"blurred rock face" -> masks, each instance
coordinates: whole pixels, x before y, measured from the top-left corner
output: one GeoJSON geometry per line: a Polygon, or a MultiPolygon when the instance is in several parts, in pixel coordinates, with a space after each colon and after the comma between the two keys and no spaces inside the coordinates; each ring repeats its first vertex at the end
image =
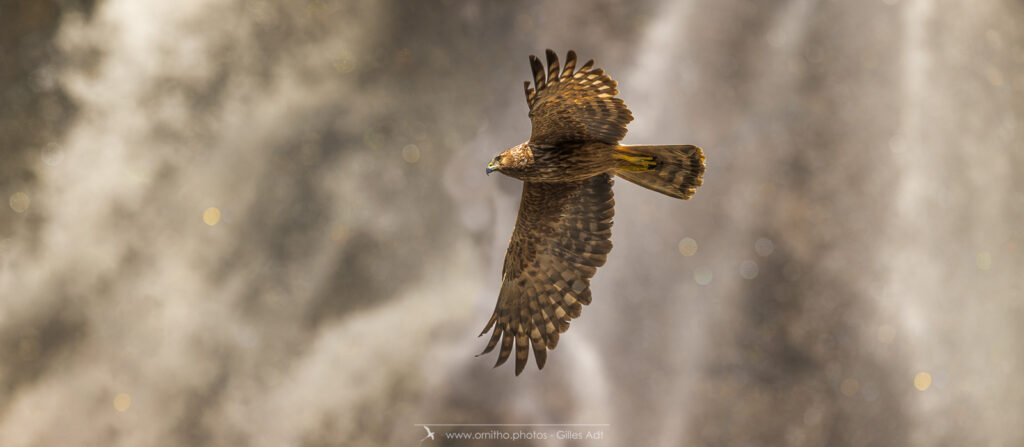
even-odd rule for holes
{"type": "Polygon", "coordinates": [[[7,2],[1,15],[0,197],[0,445],[389,445],[418,442],[424,431],[412,424],[604,423],[609,445],[933,445],[1018,444],[1024,441],[1024,395],[1014,383],[1024,361],[1020,353],[1024,201],[1019,143],[1024,87],[1020,6],[1010,1],[971,5],[937,1],[829,2],[683,2],[493,5],[456,1],[422,4],[314,1],[288,3],[217,0],[177,3],[112,0],[101,2],[7,2]],[[514,221],[520,183],[480,172],[490,157],[530,134],[520,84],[529,77],[526,56],[548,47],[594,59],[614,77],[635,116],[625,143],[695,143],[708,153],[708,175],[696,198],[682,203],[618,181],[615,251],[593,281],[594,301],[563,338],[543,372],[489,368],[494,358],[473,358],[485,341],[476,338],[497,297],[501,259],[514,221]]]}

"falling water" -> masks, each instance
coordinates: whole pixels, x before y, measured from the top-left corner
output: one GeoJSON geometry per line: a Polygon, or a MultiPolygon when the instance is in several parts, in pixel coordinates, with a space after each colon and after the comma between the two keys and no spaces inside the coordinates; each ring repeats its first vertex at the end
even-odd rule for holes
{"type": "Polygon", "coordinates": [[[0,138],[3,142],[0,184],[0,445],[411,445],[425,434],[416,424],[602,424],[606,445],[1015,445],[1024,443],[1024,393],[1017,387],[1021,356],[1024,190],[1019,130],[1024,109],[1023,8],[1010,0],[973,4],[924,0],[763,2],[695,0],[676,2],[488,4],[459,0],[409,4],[400,2],[195,0],[184,2],[108,0],[93,2],[14,2],[0,13],[0,138]],[[529,77],[526,55],[548,48],[592,58],[614,78],[635,117],[625,143],[695,143],[705,148],[709,165],[703,188],[685,203],[618,181],[613,253],[593,280],[594,300],[564,336],[543,370],[490,369],[495,356],[473,357],[486,341],[475,337],[494,306],[502,257],[515,220],[520,182],[482,173],[486,160],[530,134],[520,83],[529,77]]]}

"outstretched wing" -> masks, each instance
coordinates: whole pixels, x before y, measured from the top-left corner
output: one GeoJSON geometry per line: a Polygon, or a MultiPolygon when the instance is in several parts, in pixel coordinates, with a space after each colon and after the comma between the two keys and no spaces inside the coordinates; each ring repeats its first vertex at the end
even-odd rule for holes
{"type": "Polygon", "coordinates": [[[583,305],[591,302],[589,283],[597,268],[604,264],[612,246],[610,239],[614,204],[610,175],[603,174],[582,181],[561,183],[525,182],[517,221],[504,262],[502,286],[495,310],[481,336],[493,327],[493,333],[482,355],[494,350],[500,339],[501,347],[495,368],[508,359],[514,344],[516,349],[516,375],[522,373],[528,358],[528,347],[532,344],[537,365],[542,369],[546,361],[547,350],[556,348],[560,333],[568,329],[570,319],[580,316],[583,305]]]}
{"type": "Polygon", "coordinates": [[[588,61],[579,71],[575,71],[576,53],[569,51],[564,69],[560,71],[558,58],[550,48],[546,52],[548,67],[547,73],[538,57],[531,55],[530,61],[534,76],[535,89],[531,88],[528,80],[524,85],[532,125],[531,144],[542,145],[555,145],[559,143],[573,141],[599,141],[614,145],[626,135],[626,125],[634,118],[622,100],[614,97],[617,93],[617,83],[604,73],[602,69],[592,69],[593,60],[588,61]]]}

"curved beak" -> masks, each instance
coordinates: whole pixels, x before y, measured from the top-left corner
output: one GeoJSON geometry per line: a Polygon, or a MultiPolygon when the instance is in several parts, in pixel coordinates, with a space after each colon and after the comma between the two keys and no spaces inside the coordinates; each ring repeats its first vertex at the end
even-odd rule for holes
{"type": "Polygon", "coordinates": [[[500,167],[496,165],[492,162],[487,165],[486,170],[486,174],[489,175],[496,170],[500,167]]]}

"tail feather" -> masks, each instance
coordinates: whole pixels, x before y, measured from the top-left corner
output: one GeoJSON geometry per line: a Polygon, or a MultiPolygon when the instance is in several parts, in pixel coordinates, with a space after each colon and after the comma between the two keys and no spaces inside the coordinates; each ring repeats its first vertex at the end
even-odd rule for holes
{"type": "Polygon", "coordinates": [[[674,197],[682,199],[689,199],[703,182],[702,176],[705,171],[705,158],[702,151],[699,147],[691,145],[630,145],[628,146],[619,146],[616,150],[634,157],[653,157],[653,166],[647,161],[639,171],[636,165],[627,165],[615,171],[616,175],[640,186],[674,197]]]}

